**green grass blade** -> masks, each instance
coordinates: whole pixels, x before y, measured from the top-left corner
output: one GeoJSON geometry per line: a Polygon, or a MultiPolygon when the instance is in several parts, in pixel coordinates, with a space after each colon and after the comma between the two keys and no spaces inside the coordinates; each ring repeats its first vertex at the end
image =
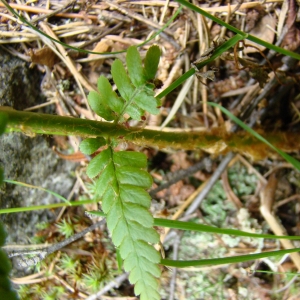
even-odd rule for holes
{"type": "Polygon", "coordinates": [[[300,273],[286,272],[279,272],[269,271],[259,270],[255,270],[255,273],[262,273],[276,275],[294,276],[300,276],[300,273]]]}
{"type": "Polygon", "coordinates": [[[187,267],[206,266],[226,264],[244,262],[258,259],[268,257],[287,254],[300,251],[300,248],[293,248],[295,249],[290,249],[274,251],[259,253],[239,256],[211,259],[194,260],[186,261],[179,261],[164,259],[161,260],[161,264],[167,266],[180,268],[187,267]]]}
{"type": "MultiPolygon", "coordinates": [[[[238,230],[234,229],[219,228],[211,226],[189,222],[185,222],[158,218],[154,218],[154,226],[158,226],[171,228],[175,229],[186,230],[219,234],[226,234],[230,235],[248,237],[257,238],[280,239],[295,240],[299,240],[300,238],[299,236],[278,236],[266,234],[251,233],[238,230]]],[[[27,211],[31,211],[41,209],[48,209],[61,207],[66,206],[76,206],[94,203],[96,202],[93,200],[81,200],[83,201],[70,202],[70,204],[63,203],[59,203],[46,205],[27,207],[1,209],[0,214],[20,212],[27,211]]],[[[102,217],[106,216],[103,212],[99,211],[89,211],[89,214],[102,217]]]]}
{"type": "Polygon", "coordinates": [[[298,60],[300,60],[300,56],[298,53],[289,51],[290,50],[285,49],[269,43],[254,36],[249,34],[247,38],[249,40],[265,47],[269,49],[277,52],[282,54],[283,55],[289,56],[298,60]]]}
{"type": "MultiPolygon", "coordinates": [[[[245,33],[244,32],[229,24],[214,16],[210,14],[198,7],[190,3],[185,0],[177,0],[175,1],[186,7],[210,19],[220,25],[225,27],[229,30],[241,35],[245,35],[245,33]]],[[[277,52],[294,58],[300,60],[300,56],[298,53],[292,52],[274,45],[264,41],[256,37],[249,34],[246,38],[247,39],[256,43],[264,46],[277,52]]]]}
{"type": "Polygon", "coordinates": [[[191,68],[191,69],[177,79],[169,86],[160,93],[157,96],[158,99],[161,99],[167,95],[172,91],[182,84],[183,83],[191,76],[196,73],[194,68],[191,68]]]}
{"type": "Polygon", "coordinates": [[[65,202],[69,205],[71,205],[71,202],[67,200],[67,199],[60,195],[59,194],[47,189],[40,187],[32,185],[17,181],[11,180],[4,180],[4,182],[5,182],[21,186],[36,189],[41,190],[46,192],[58,198],[59,199],[63,200],[65,202]]]}
{"type": "Polygon", "coordinates": [[[199,70],[203,68],[204,66],[213,61],[231,48],[235,46],[235,44],[244,39],[249,35],[247,34],[237,34],[231,38],[217,47],[214,51],[210,58],[197,64],[197,66],[199,70]]]}
{"type": "Polygon", "coordinates": [[[144,72],[145,78],[148,82],[149,81],[154,79],[157,72],[161,54],[161,51],[159,47],[155,45],[154,45],[150,47],[146,54],[146,56],[144,60],[144,72]]]}
{"type": "MultiPolygon", "coordinates": [[[[204,232],[218,234],[225,234],[238,236],[258,238],[277,239],[299,240],[300,238],[299,236],[278,236],[267,234],[263,234],[251,233],[234,229],[225,229],[201,224],[197,224],[192,222],[187,222],[172,220],[158,218],[154,218],[154,226],[158,226],[171,228],[176,229],[193,231],[204,232]]],[[[102,217],[106,215],[99,211],[92,211],[88,213],[102,217]]]]}
{"type": "Polygon", "coordinates": [[[246,34],[242,31],[229,24],[214,16],[205,11],[189,2],[184,0],[176,0],[176,2],[177,2],[193,11],[198,13],[218,24],[227,28],[227,29],[232,31],[238,34],[244,35],[246,34]]]}
{"type": "Polygon", "coordinates": [[[248,233],[250,232],[241,231],[236,229],[232,229],[220,228],[212,226],[194,223],[192,222],[187,222],[172,220],[158,218],[154,218],[154,225],[157,226],[166,227],[176,229],[194,231],[211,233],[218,234],[226,234],[230,235],[248,237],[257,238],[280,239],[296,240],[300,240],[300,236],[277,236],[268,234],[248,233]]]}
{"type": "MultiPolygon", "coordinates": [[[[216,265],[243,262],[271,256],[282,255],[289,253],[296,252],[300,251],[300,248],[294,248],[296,249],[291,249],[268,252],[231,257],[224,258],[210,259],[197,260],[187,261],[176,261],[164,259],[161,260],[161,264],[166,266],[182,268],[183,267],[216,265]]],[[[291,240],[299,239],[298,237],[278,236],[259,234],[254,234],[232,229],[222,229],[205,225],[200,224],[196,224],[189,222],[184,222],[154,218],[154,225],[186,230],[191,230],[205,232],[209,232],[223,234],[230,234],[238,236],[255,237],[265,238],[282,239],[293,239],[291,240]]],[[[55,207],[59,207],[67,205],[61,202],[60,204],[49,205],[43,206],[29,207],[10,209],[0,210],[0,214],[8,213],[8,210],[16,210],[23,209],[20,211],[26,211],[47,208],[50,206],[55,207]]],[[[70,206],[80,205],[95,202],[92,200],[88,200],[86,201],[72,202],[70,206]]],[[[93,211],[88,213],[98,216],[105,216],[104,212],[97,211],[93,211]]]]}
{"type": "Polygon", "coordinates": [[[280,155],[288,162],[292,164],[296,169],[300,171],[300,162],[286,153],[276,147],[269,142],[263,137],[235,116],[221,105],[211,102],[206,102],[210,105],[214,107],[217,107],[232,120],[238,125],[255,137],[259,140],[267,145],[272,149],[278,153],[280,155]]]}
{"type": "Polygon", "coordinates": [[[70,204],[63,202],[65,203],[58,203],[46,205],[42,205],[26,207],[8,208],[4,209],[0,209],[0,214],[16,213],[28,211],[32,211],[46,209],[51,209],[69,206],[79,206],[89,204],[94,204],[95,202],[95,200],[80,200],[82,201],[78,201],[70,202],[70,204]]]}

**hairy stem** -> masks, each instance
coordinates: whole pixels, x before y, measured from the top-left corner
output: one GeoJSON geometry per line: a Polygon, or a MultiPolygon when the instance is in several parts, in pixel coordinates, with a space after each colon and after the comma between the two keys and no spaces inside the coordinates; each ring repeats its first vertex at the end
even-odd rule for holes
{"type": "MultiPolygon", "coordinates": [[[[4,107],[0,107],[0,112],[6,113],[8,117],[6,132],[20,132],[32,136],[36,134],[59,135],[75,135],[83,138],[92,137],[98,137],[113,138],[121,142],[126,141],[134,142],[135,144],[160,148],[168,148],[188,150],[194,150],[201,149],[214,154],[225,153],[229,151],[237,151],[249,155],[254,159],[261,159],[267,157],[276,155],[266,145],[249,134],[244,132],[234,133],[227,133],[224,128],[213,128],[209,131],[193,132],[169,132],[152,130],[137,128],[127,128],[123,126],[110,123],[66,117],[36,113],[18,111],[4,107]]],[[[259,131],[260,134],[275,146],[284,151],[298,151],[300,148],[300,141],[298,133],[276,132],[277,133],[259,131]]]]}

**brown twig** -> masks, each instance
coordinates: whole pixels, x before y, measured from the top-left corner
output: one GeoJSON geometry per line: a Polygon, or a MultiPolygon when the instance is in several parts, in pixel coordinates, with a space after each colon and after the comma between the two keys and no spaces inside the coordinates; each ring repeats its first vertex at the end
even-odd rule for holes
{"type": "MultiPolygon", "coordinates": [[[[34,6],[30,6],[12,3],[9,3],[10,6],[14,9],[34,13],[41,13],[50,15],[53,14],[54,11],[49,9],[46,9],[34,6]]],[[[97,20],[97,16],[91,15],[85,15],[78,13],[57,13],[56,15],[57,17],[70,18],[77,18],[86,19],[97,20]]],[[[5,7],[5,5],[4,4],[0,2],[0,7],[5,7]]]]}
{"type": "Polygon", "coordinates": [[[243,207],[243,205],[240,200],[231,189],[229,181],[228,176],[227,170],[226,170],[222,173],[221,177],[223,185],[223,187],[227,196],[229,200],[231,200],[234,205],[235,205],[237,209],[239,209],[243,207]]]}
{"type": "Polygon", "coordinates": [[[33,24],[43,20],[51,17],[57,15],[63,11],[69,9],[69,7],[74,5],[75,4],[77,0],[72,0],[64,5],[64,6],[49,13],[35,18],[31,20],[32,25],[33,24]]]}
{"type": "MultiPolygon", "coordinates": [[[[271,211],[273,207],[274,198],[277,184],[277,181],[275,173],[272,173],[265,188],[261,193],[261,204],[260,209],[261,213],[269,225],[272,230],[276,235],[281,236],[286,235],[286,232],[283,226],[278,222],[276,218],[271,211]]],[[[291,253],[290,255],[292,260],[299,271],[300,271],[300,257],[299,253],[291,253]]],[[[288,240],[280,240],[282,246],[286,249],[291,249],[295,247],[292,242],[288,240]]]]}

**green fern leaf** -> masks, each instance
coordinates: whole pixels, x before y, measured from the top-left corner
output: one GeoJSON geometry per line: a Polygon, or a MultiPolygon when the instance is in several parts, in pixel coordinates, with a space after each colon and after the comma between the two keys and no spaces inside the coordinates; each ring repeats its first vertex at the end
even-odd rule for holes
{"type": "Polygon", "coordinates": [[[140,299],[141,300],[148,300],[150,299],[157,300],[161,299],[160,296],[157,291],[157,287],[153,287],[153,285],[156,283],[152,282],[152,285],[148,285],[146,281],[147,278],[146,277],[145,280],[141,280],[136,283],[135,286],[134,290],[136,295],[137,295],[141,294],[140,299]],[[147,292],[144,292],[145,291],[147,292]]]}
{"type": "MultiPolygon", "coordinates": [[[[152,178],[147,172],[147,157],[142,153],[121,151],[115,153],[112,148],[116,142],[109,139],[107,148],[91,160],[87,168],[87,175],[91,178],[98,176],[95,183],[95,193],[102,203],[102,209],[107,218],[107,225],[111,234],[112,240],[124,262],[124,269],[130,273],[129,279],[131,283],[135,284],[135,294],[140,295],[140,299],[151,300],[161,299],[158,293],[158,279],[161,273],[159,265],[161,258],[159,252],[151,245],[159,242],[159,234],[153,229],[153,218],[149,211],[151,198],[146,191],[152,184],[152,178]]],[[[126,58],[128,73],[121,61],[117,59],[112,65],[111,73],[118,90],[119,96],[113,90],[109,82],[103,75],[99,77],[97,87],[99,92],[91,91],[88,100],[93,110],[100,116],[108,121],[123,122],[125,118],[124,114],[128,114],[132,119],[140,120],[146,111],[152,114],[158,114],[161,102],[154,97],[153,84],[151,83],[155,76],[160,58],[160,51],[157,46],[153,46],[148,50],[143,67],[142,60],[135,46],[128,49],[126,58]]],[[[107,143],[101,139],[87,139],[81,143],[80,148],[85,154],[91,154],[107,143]]]]}
{"type": "Polygon", "coordinates": [[[100,94],[107,107],[109,107],[115,114],[115,115],[119,117],[122,112],[124,105],[124,101],[122,98],[118,97],[116,93],[113,90],[111,85],[106,77],[102,76],[100,76],[97,83],[97,87],[100,94]]]}
{"type": "Polygon", "coordinates": [[[96,189],[95,191],[97,195],[101,198],[106,192],[110,187],[112,187],[116,186],[116,178],[113,176],[110,175],[115,173],[115,167],[112,161],[109,161],[105,166],[102,173],[101,172],[100,176],[96,182],[96,189]]]}
{"type": "Polygon", "coordinates": [[[146,80],[149,81],[154,79],[157,71],[161,53],[159,47],[154,45],[155,46],[151,46],[147,52],[144,63],[144,75],[146,80]]]}
{"type": "Polygon", "coordinates": [[[138,223],[134,222],[128,222],[128,226],[130,230],[131,228],[132,233],[131,233],[134,240],[143,240],[154,244],[159,242],[159,236],[158,234],[152,227],[150,228],[141,227],[138,223]]]}
{"type": "Polygon", "coordinates": [[[149,211],[142,206],[141,206],[128,203],[125,205],[124,206],[124,216],[129,220],[134,221],[144,226],[148,227],[152,227],[153,225],[153,219],[151,215],[150,216],[149,211]]]}
{"type": "Polygon", "coordinates": [[[147,159],[145,155],[143,153],[135,152],[119,151],[121,152],[115,152],[114,155],[114,162],[119,166],[130,166],[138,168],[146,168],[147,166],[147,159]]]}
{"type": "Polygon", "coordinates": [[[149,211],[150,203],[150,196],[144,191],[152,185],[152,178],[145,170],[147,163],[146,157],[143,153],[129,152],[122,151],[114,153],[110,146],[91,161],[88,167],[88,174],[94,176],[95,174],[100,175],[96,182],[96,190],[99,196],[102,200],[102,208],[107,217],[107,225],[112,237],[113,244],[119,248],[120,254],[124,262],[124,267],[126,271],[130,272],[130,280],[133,284],[137,284],[136,294],[146,299],[160,299],[157,293],[158,287],[158,279],[161,273],[158,265],[160,261],[160,255],[151,244],[159,243],[159,235],[153,228],[153,218],[149,211]],[[98,171],[95,170],[98,165],[98,171]]]}
{"type": "Polygon", "coordinates": [[[139,107],[148,112],[155,115],[159,113],[159,109],[158,108],[161,104],[159,100],[154,97],[154,92],[146,87],[144,87],[146,88],[135,95],[134,94],[133,100],[138,106],[139,107]]]}
{"type": "Polygon", "coordinates": [[[127,239],[122,242],[122,243],[120,247],[120,250],[122,254],[122,259],[126,259],[130,253],[136,252],[139,256],[141,256],[145,257],[154,263],[159,263],[160,261],[160,255],[151,245],[146,242],[141,240],[139,241],[135,241],[135,244],[131,239],[127,239]]]}
{"type": "MultiPolygon", "coordinates": [[[[154,66],[149,66],[145,69],[143,68],[141,59],[136,47],[133,46],[128,49],[126,58],[128,70],[128,75],[121,61],[116,59],[112,66],[112,75],[115,82],[122,97],[125,99],[126,103],[124,111],[128,113],[130,117],[136,120],[140,120],[141,116],[143,116],[145,111],[146,111],[152,114],[158,114],[159,110],[158,108],[161,104],[160,100],[154,97],[153,86],[147,83],[146,76],[150,79],[156,74],[157,66],[157,61],[159,61],[159,55],[154,60],[154,66]]],[[[148,57],[148,65],[149,63],[149,59],[153,58],[155,54],[160,54],[160,52],[155,51],[154,48],[148,57]]]]}
{"type": "Polygon", "coordinates": [[[125,167],[121,167],[117,169],[116,170],[116,174],[117,178],[121,185],[122,184],[128,184],[144,188],[150,187],[152,183],[152,179],[151,177],[146,171],[140,170],[135,167],[131,167],[127,166],[125,167]]]}
{"type": "Polygon", "coordinates": [[[122,62],[118,59],[117,59],[113,62],[112,66],[111,71],[113,78],[114,81],[118,88],[118,90],[120,94],[126,102],[130,101],[136,90],[134,86],[133,86],[129,77],[122,62]]]}
{"type": "Polygon", "coordinates": [[[110,162],[111,160],[111,152],[109,148],[104,150],[100,153],[100,154],[94,157],[90,162],[87,168],[87,175],[91,178],[93,178],[99,174],[101,174],[105,169],[110,162]]]}
{"type": "Polygon", "coordinates": [[[88,96],[88,101],[92,109],[101,117],[108,121],[116,121],[123,122],[123,116],[126,112],[133,120],[140,120],[146,111],[152,114],[158,114],[161,101],[155,98],[153,90],[154,86],[150,81],[154,79],[157,69],[160,56],[160,49],[156,46],[151,46],[146,55],[144,67],[143,67],[141,58],[136,47],[134,46],[128,48],[126,59],[128,71],[128,75],[122,62],[118,59],[113,62],[111,70],[112,75],[121,97],[118,96],[113,90],[109,82],[104,76],[100,76],[97,83],[98,91],[91,91],[88,96]]]}
{"type": "MultiPolygon", "coordinates": [[[[132,266],[140,265],[144,270],[148,270],[146,271],[151,274],[155,277],[159,277],[161,273],[160,270],[160,268],[156,265],[154,264],[145,257],[143,256],[138,257],[134,254],[130,254],[126,259],[124,263],[124,268],[126,271],[130,271],[133,269],[132,266]]],[[[136,267],[133,268],[136,269],[136,267]]],[[[135,274],[131,275],[134,276],[134,275],[135,274]]]]}
{"type": "Polygon", "coordinates": [[[113,205],[117,200],[119,196],[118,191],[119,191],[119,187],[116,184],[116,182],[112,182],[107,188],[103,194],[102,197],[102,209],[105,214],[107,214],[111,209],[113,205]]]}
{"type": "Polygon", "coordinates": [[[85,154],[87,155],[91,155],[92,154],[101,147],[107,144],[105,139],[100,137],[101,138],[88,138],[84,140],[80,143],[80,151],[85,154]]]}
{"type": "Polygon", "coordinates": [[[117,59],[112,65],[111,72],[114,81],[118,88],[118,90],[120,94],[125,101],[125,105],[123,109],[123,113],[128,113],[131,118],[135,120],[140,120],[142,115],[144,114],[144,111],[140,108],[132,101],[134,96],[136,92],[136,90],[127,74],[127,73],[121,61],[117,59]]]}
{"type": "Polygon", "coordinates": [[[135,186],[124,184],[120,186],[120,195],[123,200],[124,201],[128,203],[134,203],[143,206],[147,208],[150,207],[151,199],[150,195],[142,188],[135,186]]]}
{"type": "Polygon", "coordinates": [[[98,115],[108,121],[113,121],[115,118],[113,111],[110,108],[105,102],[103,99],[103,98],[98,92],[94,91],[90,91],[89,95],[88,96],[88,100],[89,104],[91,107],[97,114],[98,115]]]}
{"type": "Polygon", "coordinates": [[[127,51],[126,60],[128,71],[129,76],[134,86],[138,88],[146,83],[146,79],[145,79],[143,67],[141,58],[136,47],[132,46],[130,47],[129,47],[127,51]]]}

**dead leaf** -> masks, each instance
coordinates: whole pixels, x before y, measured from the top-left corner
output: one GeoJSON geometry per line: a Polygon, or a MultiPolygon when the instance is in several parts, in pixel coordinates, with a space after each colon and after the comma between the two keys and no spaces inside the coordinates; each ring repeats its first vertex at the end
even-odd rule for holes
{"type": "Polygon", "coordinates": [[[183,181],[179,181],[170,187],[169,190],[170,195],[169,197],[168,204],[172,207],[180,205],[195,191],[195,189],[192,185],[186,184],[183,183],[183,181]]]}
{"type": "Polygon", "coordinates": [[[286,24],[288,28],[288,31],[282,43],[282,46],[287,49],[291,51],[295,50],[299,47],[300,43],[300,31],[297,27],[296,25],[297,9],[297,4],[295,0],[290,0],[288,1],[289,7],[287,17],[286,24]]]}
{"type": "MultiPolygon", "coordinates": [[[[274,39],[275,35],[276,20],[271,16],[267,15],[263,17],[249,33],[252,35],[265,41],[272,44],[274,39]]],[[[248,47],[244,49],[245,54],[258,52],[259,51],[255,48],[251,47],[248,47]]],[[[247,41],[247,45],[253,45],[260,49],[261,51],[265,50],[265,46],[260,45],[250,41],[247,41]]]]}
{"type": "Polygon", "coordinates": [[[187,153],[185,152],[180,151],[171,155],[171,159],[173,163],[170,169],[173,173],[178,171],[182,169],[186,169],[190,167],[191,165],[190,161],[188,159],[187,153]]]}
{"type": "MultiPolygon", "coordinates": [[[[99,42],[97,44],[92,51],[95,52],[103,53],[104,52],[109,52],[111,49],[113,45],[113,42],[110,40],[104,38],[99,42]]],[[[101,66],[104,60],[105,59],[101,59],[97,60],[90,62],[90,65],[92,69],[93,70],[98,67],[101,66]]],[[[98,57],[100,55],[96,54],[89,54],[88,57],[89,59],[93,59],[98,57]]]]}
{"type": "Polygon", "coordinates": [[[245,31],[248,32],[254,28],[261,19],[262,17],[266,15],[265,8],[261,5],[260,4],[256,6],[247,10],[246,17],[246,22],[245,31]]]}
{"type": "Polygon", "coordinates": [[[53,65],[57,63],[59,60],[55,53],[48,47],[43,47],[45,48],[37,49],[29,49],[28,53],[30,57],[32,62],[37,64],[44,65],[48,66],[51,70],[53,66],[53,65]]]}

